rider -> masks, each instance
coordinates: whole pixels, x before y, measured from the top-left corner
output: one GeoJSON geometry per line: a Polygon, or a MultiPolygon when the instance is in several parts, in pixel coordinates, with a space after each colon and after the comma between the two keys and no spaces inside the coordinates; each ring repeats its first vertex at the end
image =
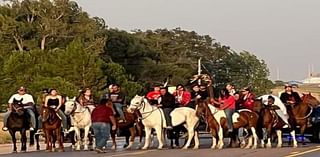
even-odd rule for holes
{"type": "Polygon", "coordinates": [[[94,108],[95,108],[94,103],[94,102],[91,89],[89,88],[84,88],[86,89],[82,90],[80,95],[77,99],[77,100],[80,104],[81,105],[88,108],[91,114],[94,108]]]}
{"type": "Polygon", "coordinates": [[[154,88],[154,90],[148,93],[146,97],[147,97],[147,98],[151,103],[152,105],[157,104],[159,104],[159,99],[161,95],[160,94],[160,87],[159,85],[155,85],[154,88]]]}
{"type": "Polygon", "coordinates": [[[175,98],[175,102],[178,104],[179,104],[180,107],[184,107],[185,106],[189,103],[191,99],[191,95],[189,91],[185,90],[184,86],[182,84],[178,84],[176,87],[176,92],[174,94],[175,98]]]}
{"type": "Polygon", "coordinates": [[[230,83],[229,82],[226,86],[226,88],[229,92],[230,95],[234,96],[236,92],[235,89],[234,85],[230,83]]]}
{"type": "Polygon", "coordinates": [[[50,93],[45,97],[45,100],[44,107],[53,107],[58,114],[61,119],[62,119],[62,123],[64,130],[65,133],[68,133],[67,128],[67,119],[65,115],[61,110],[60,107],[61,109],[62,103],[62,99],[61,95],[59,95],[56,89],[52,89],[48,92],[50,93]]]}
{"type": "Polygon", "coordinates": [[[26,111],[30,116],[31,125],[30,130],[33,131],[36,127],[36,120],[35,115],[33,110],[34,106],[34,101],[33,97],[29,94],[26,94],[26,88],[22,86],[18,89],[18,93],[11,96],[8,102],[9,106],[8,110],[4,115],[4,127],[2,128],[5,132],[6,131],[8,130],[7,126],[7,122],[8,118],[11,113],[13,109],[13,101],[16,100],[21,100],[22,98],[22,102],[25,107],[26,111]]]}
{"type": "Polygon", "coordinates": [[[167,128],[168,129],[172,129],[172,125],[171,118],[170,114],[176,106],[175,103],[175,97],[171,94],[168,92],[167,87],[161,87],[160,92],[161,93],[160,102],[157,106],[163,109],[164,115],[166,120],[167,128]]]}
{"type": "Polygon", "coordinates": [[[281,100],[284,104],[289,105],[296,105],[302,102],[302,101],[298,93],[293,91],[292,86],[293,85],[287,84],[285,86],[285,92],[282,93],[280,97],[281,100]]]}
{"type": "Polygon", "coordinates": [[[123,108],[125,101],[125,94],[121,92],[120,87],[118,84],[114,84],[112,87],[112,91],[109,93],[109,97],[111,100],[114,106],[120,117],[120,118],[119,122],[122,123],[120,122],[125,122],[125,118],[123,110],[123,108]]]}
{"type": "Polygon", "coordinates": [[[254,105],[254,103],[255,95],[251,92],[249,87],[246,87],[241,90],[241,91],[244,96],[243,97],[243,104],[241,104],[240,108],[244,109],[248,109],[252,111],[253,111],[254,105]]]}
{"type": "Polygon", "coordinates": [[[275,110],[275,111],[280,118],[287,124],[282,127],[284,128],[288,128],[290,126],[288,122],[289,117],[288,116],[287,110],[284,104],[278,97],[271,95],[264,95],[257,98],[259,99],[261,98],[263,103],[266,105],[271,105],[270,103],[272,102],[272,105],[274,105],[278,106],[280,108],[279,110],[275,110]],[[273,101],[271,101],[272,99],[273,101]]]}
{"type": "Polygon", "coordinates": [[[196,102],[196,101],[200,99],[202,100],[206,100],[208,97],[208,93],[205,89],[205,91],[201,90],[199,85],[198,84],[194,84],[196,85],[193,85],[191,95],[191,99],[188,105],[186,106],[193,108],[195,108],[196,102]]]}
{"type": "Polygon", "coordinates": [[[230,92],[226,89],[222,89],[221,91],[220,89],[220,95],[219,99],[220,109],[224,110],[227,118],[228,124],[228,132],[232,132],[233,131],[233,127],[232,116],[235,110],[235,98],[228,93],[230,92]]]}

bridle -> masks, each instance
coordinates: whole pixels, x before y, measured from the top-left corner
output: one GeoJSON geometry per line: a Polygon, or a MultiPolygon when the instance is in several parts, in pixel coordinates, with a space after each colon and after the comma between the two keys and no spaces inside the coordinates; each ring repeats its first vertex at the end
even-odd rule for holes
{"type": "MultiPolygon", "coordinates": [[[[135,107],[134,111],[136,111],[142,109],[142,111],[144,111],[146,105],[145,98],[142,98],[142,101],[138,104],[132,104],[130,105],[135,107]]],[[[140,120],[143,120],[149,117],[154,111],[159,110],[159,108],[154,108],[156,109],[153,109],[150,111],[145,112],[140,112],[141,115],[149,114],[148,115],[144,117],[140,117],[140,120]]]]}
{"type": "Polygon", "coordinates": [[[72,116],[76,113],[82,113],[86,111],[86,107],[84,110],[76,112],[78,104],[78,102],[73,100],[67,100],[67,102],[71,102],[75,104],[74,105],[70,113],[71,116],[72,114],[72,116]]]}

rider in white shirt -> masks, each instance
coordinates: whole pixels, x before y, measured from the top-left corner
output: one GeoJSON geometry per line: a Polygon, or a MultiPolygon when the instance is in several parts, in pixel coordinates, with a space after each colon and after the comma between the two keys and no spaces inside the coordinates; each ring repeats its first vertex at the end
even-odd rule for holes
{"type": "Polygon", "coordinates": [[[29,94],[26,94],[26,90],[23,86],[18,89],[18,93],[11,96],[8,102],[9,106],[8,110],[4,115],[4,126],[2,129],[5,131],[9,130],[8,129],[6,125],[7,125],[7,121],[10,114],[11,114],[13,107],[12,107],[14,100],[22,100],[23,105],[24,104],[26,111],[30,116],[31,120],[31,125],[30,130],[32,130],[33,131],[36,126],[36,120],[34,112],[32,109],[33,109],[34,101],[33,97],[29,94]]]}

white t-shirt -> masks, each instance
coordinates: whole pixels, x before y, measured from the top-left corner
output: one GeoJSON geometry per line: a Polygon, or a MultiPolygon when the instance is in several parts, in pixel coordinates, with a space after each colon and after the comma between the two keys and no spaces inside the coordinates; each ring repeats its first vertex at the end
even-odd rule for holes
{"type": "Polygon", "coordinates": [[[34,105],[34,101],[33,97],[29,94],[19,95],[20,94],[15,94],[11,96],[8,102],[10,104],[12,104],[14,99],[16,100],[20,100],[23,99],[22,102],[24,104],[26,104],[32,102],[34,105]]]}

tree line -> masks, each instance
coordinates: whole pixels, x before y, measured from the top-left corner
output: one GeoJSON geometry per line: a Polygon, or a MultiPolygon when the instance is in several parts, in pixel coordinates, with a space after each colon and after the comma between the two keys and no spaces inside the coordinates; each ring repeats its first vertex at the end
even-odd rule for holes
{"type": "Polygon", "coordinates": [[[259,94],[268,92],[272,86],[272,82],[268,79],[269,71],[265,62],[248,51],[235,52],[228,46],[221,44],[208,35],[201,35],[193,31],[187,31],[180,28],[171,29],[141,30],[136,30],[129,32],[108,27],[103,19],[98,17],[91,17],[75,2],[67,0],[10,0],[0,6],[0,88],[1,92],[0,99],[1,104],[5,104],[11,94],[15,93],[17,88],[22,85],[26,86],[31,94],[38,96],[43,88],[56,88],[62,93],[68,96],[76,96],[81,88],[88,87],[93,88],[96,98],[106,91],[107,84],[116,83],[120,84],[123,90],[131,97],[136,94],[144,94],[152,84],[163,82],[168,76],[172,76],[170,84],[186,83],[189,78],[197,72],[197,60],[202,57],[203,71],[213,76],[214,80],[214,85],[217,89],[222,87],[227,83],[233,83],[237,87],[252,86],[254,91],[259,94]]]}

